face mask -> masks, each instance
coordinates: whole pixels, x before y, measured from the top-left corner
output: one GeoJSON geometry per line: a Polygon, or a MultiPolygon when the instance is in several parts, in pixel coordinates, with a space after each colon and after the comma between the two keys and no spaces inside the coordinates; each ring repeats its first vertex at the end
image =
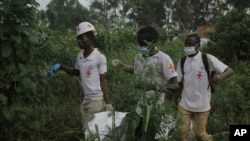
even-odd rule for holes
{"type": "Polygon", "coordinates": [[[189,55],[197,53],[196,52],[195,48],[197,47],[184,47],[184,51],[186,55],[189,55]]]}
{"type": "Polygon", "coordinates": [[[138,51],[143,54],[148,54],[150,50],[146,47],[148,46],[138,46],[138,51]]]}

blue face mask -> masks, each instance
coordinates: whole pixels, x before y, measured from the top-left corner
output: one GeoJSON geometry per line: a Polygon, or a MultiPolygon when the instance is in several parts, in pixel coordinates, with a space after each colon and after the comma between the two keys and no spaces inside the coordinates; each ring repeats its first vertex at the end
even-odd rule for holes
{"type": "Polygon", "coordinates": [[[150,50],[146,47],[148,46],[138,46],[138,51],[143,54],[148,54],[150,50]]]}

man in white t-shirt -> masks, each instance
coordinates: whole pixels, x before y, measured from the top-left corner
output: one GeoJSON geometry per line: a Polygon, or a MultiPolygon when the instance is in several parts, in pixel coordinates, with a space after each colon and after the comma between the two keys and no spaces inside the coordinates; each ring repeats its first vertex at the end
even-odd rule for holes
{"type": "Polygon", "coordinates": [[[165,98],[165,93],[169,88],[173,90],[178,90],[177,75],[173,62],[169,55],[157,49],[155,45],[157,41],[158,37],[158,33],[154,27],[149,26],[145,26],[138,31],[137,36],[137,41],[139,45],[138,48],[139,53],[135,57],[134,64],[133,66],[124,64],[118,60],[113,60],[113,65],[129,73],[136,75],[136,80],[137,82],[135,87],[140,90],[137,93],[141,95],[141,99],[139,100],[135,111],[141,117],[140,122],[137,127],[135,132],[136,140],[152,141],[155,140],[155,136],[160,122],[161,122],[161,117],[154,112],[159,111],[160,107],[163,103],[165,98]],[[143,123],[146,118],[142,118],[145,113],[142,112],[147,107],[151,107],[150,119],[148,125],[148,130],[146,134],[142,140],[143,129],[143,123]],[[146,97],[145,101],[142,97],[146,97]]]}
{"type": "Polygon", "coordinates": [[[106,57],[95,48],[94,48],[93,44],[95,40],[95,28],[91,23],[87,22],[83,22],[78,25],[76,30],[77,34],[77,39],[79,47],[84,51],[79,52],[76,59],[76,63],[74,68],[66,65],[61,64],[57,64],[52,67],[50,72],[53,77],[55,71],[59,70],[59,69],[63,70],[69,74],[74,75],[80,76],[84,93],[84,97],[80,107],[81,115],[82,113],[82,119],[83,129],[85,132],[87,122],[91,121],[94,116],[94,114],[102,111],[106,108],[107,111],[112,111],[113,107],[110,103],[110,101],[107,89],[107,83],[106,76],[107,68],[106,57]]]}
{"type": "MultiPolygon", "coordinates": [[[[203,63],[202,58],[202,54],[199,50],[200,44],[200,37],[196,34],[191,34],[186,36],[184,50],[187,57],[184,63],[183,70],[182,69],[180,60],[177,66],[178,80],[179,83],[182,83],[183,87],[181,94],[181,99],[178,106],[178,113],[181,119],[179,127],[181,134],[182,141],[188,141],[189,137],[190,124],[192,123],[194,127],[194,131],[196,138],[200,141],[212,141],[214,137],[206,132],[206,124],[210,109],[211,91],[207,72],[203,63]]],[[[210,71],[215,71],[218,75],[213,76],[212,81],[217,84],[226,78],[233,74],[233,70],[219,60],[213,55],[207,54],[208,66],[210,71]]]]}

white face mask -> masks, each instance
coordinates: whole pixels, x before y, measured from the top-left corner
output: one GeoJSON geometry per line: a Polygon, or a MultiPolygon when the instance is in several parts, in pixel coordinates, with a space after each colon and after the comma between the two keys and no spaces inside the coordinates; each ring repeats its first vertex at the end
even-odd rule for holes
{"type": "Polygon", "coordinates": [[[197,53],[196,52],[195,48],[197,47],[184,47],[184,51],[186,55],[189,55],[197,53]]]}
{"type": "Polygon", "coordinates": [[[138,51],[143,54],[148,54],[149,52],[149,48],[148,50],[147,46],[138,46],[138,51]]]}

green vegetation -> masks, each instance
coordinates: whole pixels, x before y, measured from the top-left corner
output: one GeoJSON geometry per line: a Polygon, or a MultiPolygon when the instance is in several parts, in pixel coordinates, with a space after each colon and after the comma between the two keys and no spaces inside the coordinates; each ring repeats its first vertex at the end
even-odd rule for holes
{"type": "MultiPolygon", "coordinates": [[[[45,25],[40,18],[42,13],[36,9],[37,3],[33,0],[26,0],[22,1],[18,0],[0,2],[0,102],[0,140],[7,141],[82,141],[83,137],[81,129],[79,106],[83,98],[83,94],[79,78],[70,76],[63,72],[57,73],[55,77],[48,76],[48,72],[51,66],[56,63],[62,63],[74,66],[76,54],[79,50],[75,40],[75,33],[71,28],[62,33],[58,31],[52,30],[45,25]]],[[[221,59],[232,68],[236,71],[233,76],[217,86],[216,91],[212,97],[212,106],[211,115],[208,122],[208,131],[214,135],[216,140],[223,141],[228,141],[229,125],[234,123],[241,124],[250,124],[250,75],[249,48],[250,18],[246,11],[233,11],[217,19],[216,33],[212,35],[213,43],[204,47],[204,51],[213,54],[221,59]]],[[[106,27],[101,24],[95,24],[98,32],[96,46],[106,55],[108,63],[108,72],[107,76],[112,103],[116,111],[129,112],[134,110],[138,97],[134,88],[134,76],[112,67],[111,60],[118,58],[125,63],[132,64],[136,53],[136,46],[135,33],[139,27],[132,25],[126,26],[120,22],[115,30],[106,27]]],[[[162,27],[157,27],[160,32],[161,39],[157,46],[163,51],[168,53],[173,59],[176,66],[179,59],[183,54],[183,40],[185,32],[179,34],[179,38],[172,42],[168,42],[164,39],[167,33],[162,27]]],[[[159,114],[174,114],[174,110],[171,106],[170,101],[166,101],[164,111],[159,111],[159,114]]],[[[177,140],[177,135],[173,135],[173,140],[177,140]]],[[[132,127],[134,123],[130,123],[132,127]]]]}

